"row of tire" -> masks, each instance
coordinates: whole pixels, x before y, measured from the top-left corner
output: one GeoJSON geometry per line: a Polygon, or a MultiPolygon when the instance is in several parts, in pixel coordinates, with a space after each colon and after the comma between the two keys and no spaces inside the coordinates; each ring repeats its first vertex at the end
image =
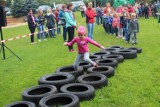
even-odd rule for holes
{"type": "Polygon", "coordinates": [[[105,49],[107,50],[105,50],[91,54],[90,57],[93,61],[97,62],[99,66],[97,68],[92,66],[90,63],[84,61],[80,62],[79,67],[75,70],[73,66],[67,66],[56,69],[56,73],[50,75],[46,75],[41,77],[38,82],[39,84],[38,86],[32,87],[26,90],[22,93],[22,97],[23,101],[16,102],[8,105],[4,107],[60,107],[58,106],[65,107],[80,107],[80,105],[79,101],[88,100],[93,99],[95,96],[95,89],[98,89],[104,87],[108,85],[108,78],[114,76],[115,71],[114,70],[118,65],[118,63],[120,63],[124,61],[124,59],[133,59],[137,57],[137,53],[141,53],[143,49],[131,47],[132,48],[124,48],[120,46],[114,46],[110,47],[105,49]]]}

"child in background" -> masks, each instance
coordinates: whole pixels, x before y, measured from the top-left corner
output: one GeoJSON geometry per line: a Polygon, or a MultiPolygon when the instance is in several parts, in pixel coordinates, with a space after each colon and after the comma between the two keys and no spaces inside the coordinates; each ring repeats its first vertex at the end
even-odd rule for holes
{"type": "Polygon", "coordinates": [[[76,59],[74,63],[75,69],[76,69],[79,64],[84,57],[84,60],[92,64],[96,67],[98,67],[98,64],[92,61],[89,57],[89,50],[88,43],[90,43],[104,50],[105,48],[94,41],[87,37],[86,36],[86,31],[85,27],[81,26],[78,28],[78,37],[76,37],[70,42],[69,43],[67,42],[64,43],[65,46],[71,46],[75,43],[77,43],[78,49],[78,54],[76,59]]]}
{"type": "Polygon", "coordinates": [[[114,33],[114,31],[112,27],[113,19],[113,14],[110,14],[109,17],[109,33],[113,35],[114,33]]]}
{"type": "Polygon", "coordinates": [[[122,38],[123,36],[123,24],[124,18],[123,13],[121,14],[119,14],[119,19],[118,32],[118,38],[122,38]]]}
{"type": "Polygon", "coordinates": [[[104,18],[103,25],[104,28],[106,33],[109,33],[109,17],[110,16],[106,15],[102,18],[104,18]]]}
{"type": "Polygon", "coordinates": [[[131,36],[132,41],[132,45],[138,44],[137,43],[137,34],[139,31],[139,24],[137,19],[136,18],[136,14],[134,13],[131,14],[131,19],[128,26],[128,34],[132,35],[131,36]]]}
{"type": "Polygon", "coordinates": [[[130,39],[130,35],[128,33],[128,25],[130,21],[130,15],[128,13],[124,19],[123,28],[123,30],[124,34],[123,32],[125,39],[126,43],[129,43],[130,39]]]}
{"type": "Polygon", "coordinates": [[[116,35],[118,38],[118,31],[119,19],[118,13],[115,13],[113,20],[112,27],[113,28],[116,35]]]}

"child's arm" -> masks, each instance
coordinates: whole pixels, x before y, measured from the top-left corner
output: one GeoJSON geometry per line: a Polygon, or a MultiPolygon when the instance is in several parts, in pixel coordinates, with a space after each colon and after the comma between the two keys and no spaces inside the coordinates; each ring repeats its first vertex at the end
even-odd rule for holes
{"type": "Polygon", "coordinates": [[[76,41],[75,37],[71,42],[67,43],[66,41],[64,44],[64,46],[72,46],[76,41]]]}
{"type": "Polygon", "coordinates": [[[96,46],[104,50],[105,50],[105,48],[96,42],[94,41],[89,38],[87,38],[88,42],[95,46],[96,46]]]}

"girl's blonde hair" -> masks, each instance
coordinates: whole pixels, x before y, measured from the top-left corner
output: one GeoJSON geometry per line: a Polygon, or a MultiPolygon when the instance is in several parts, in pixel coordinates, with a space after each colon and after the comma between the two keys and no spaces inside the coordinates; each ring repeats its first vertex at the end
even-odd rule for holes
{"type": "Polygon", "coordinates": [[[49,7],[47,10],[47,13],[52,13],[52,11],[49,7]]]}

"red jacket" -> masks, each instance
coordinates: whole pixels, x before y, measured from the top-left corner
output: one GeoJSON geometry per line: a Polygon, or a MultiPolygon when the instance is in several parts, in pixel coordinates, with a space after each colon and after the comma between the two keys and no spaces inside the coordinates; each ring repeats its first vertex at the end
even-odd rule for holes
{"type": "Polygon", "coordinates": [[[95,22],[94,19],[96,16],[96,14],[94,10],[89,8],[87,8],[86,13],[86,22],[89,23],[94,23],[95,22]]]}
{"type": "Polygon", "coordinates": [[[131,7],[129,7],[128,10],[129,13],[134,13],[134,9],[131,7]]]}
{"type": "Polygon", "coordinates": [[[58,13],[60,12],[56,11],[55,14],[56,18],[55,18],[57,22],[59,21],[58,17],[58,13]]]}

